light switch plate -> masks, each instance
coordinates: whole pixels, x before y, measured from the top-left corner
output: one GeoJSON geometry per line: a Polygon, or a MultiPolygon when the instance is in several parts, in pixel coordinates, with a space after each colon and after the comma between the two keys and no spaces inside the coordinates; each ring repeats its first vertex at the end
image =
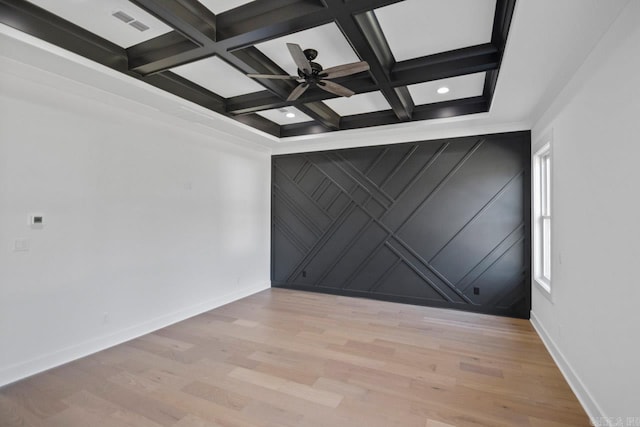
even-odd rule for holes
{"type": "Polygon", "coordinates": [[[25,252],[30,250],[30,240],[28,239],[16,239],[14,245],[14,252],[25,252]]]}

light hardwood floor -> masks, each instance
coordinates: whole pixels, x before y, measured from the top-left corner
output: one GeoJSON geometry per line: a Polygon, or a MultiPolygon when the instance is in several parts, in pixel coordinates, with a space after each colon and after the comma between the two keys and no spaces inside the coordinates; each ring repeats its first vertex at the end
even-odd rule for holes
{"type": "Polygon", "coordinates": [[[207,426],[359,426],[445,427],[450,426],[589,426],[589,420],[528,321],[345,297],[276,289],[268,290],[137,339],[0,389],[0,426],[22,426],[99,427],[146,426],[202,427],[207,426]]]}

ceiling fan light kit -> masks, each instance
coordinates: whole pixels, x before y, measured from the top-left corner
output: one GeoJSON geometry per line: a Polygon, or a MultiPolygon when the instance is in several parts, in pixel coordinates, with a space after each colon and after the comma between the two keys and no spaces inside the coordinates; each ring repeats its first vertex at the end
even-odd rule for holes
{"type": "Polygon", "coordinates": [[[355,92],[342,85],[329,80],[334,78],[345,77],[370,70],[369,64],[365,61],[356,62],[328,68],[326,70],[318,63],[313,61],[318,56],[318,52],[314,49],[307,49],[303,50],[298,44],[291,43],[287,43],[288,50],[297,67],[298,76],[285,75],[248,74],[247,76],[258,79],[271,79],[296,80],[299,84],[288,96],[287,101],[291,102],[296,100],[301,97],[306,90],[314,86],[341,97],[349,97],[355,94],[355,92]]]}

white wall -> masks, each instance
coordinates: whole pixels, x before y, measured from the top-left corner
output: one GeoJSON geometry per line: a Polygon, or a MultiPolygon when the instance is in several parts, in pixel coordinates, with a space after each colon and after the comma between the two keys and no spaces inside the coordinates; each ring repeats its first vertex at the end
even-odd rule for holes
{"type": "Polygon", "coordinates": [[[533,286],[532,319],[591,416],[616,418],[640,417],[640,325],[638,265],[640,258],[640,204],[639,200],[640,170],[637,163],[640,155],[640,36],[640,1],[629,4],[569,84],[533,128],[534,153],[546,140],[544,136],[553,133],[552,160],[552,300],[546,298],[540,288],[533,286]]]}
{"type": "Polygon", "coordinates": [[[150,331],[265,288],[269,286],[269,262],[270,150],[251,145],[196,124],[174,119],[164,113],[29,64],[32,58],[49,62],[52,68],[65,66],[69,73],[85,74],[115,84],[111,79],[72,63],[60,64],[57,57],[4,37],[0,46],[0,169],[0,385],[4,384],[150,331]],[[44,229],[30,229],[27,217],[34,212],[44,214],[44,229]],[[31,249],[26,252],[13,251],[16,239],[28,239],[31,249]]]}
{"type": "MultiPolygon", "coordinates": [[[[136,82],[122,83],[123,78],[75,57],[75,66],[60,52],[54,57],[27,50],[26,46],[0,40],[0,344],[0,385],[144,333],[268,286],[269,270],[269,151],[252,144],[269,138],[238,129],[234,124],[219,118],[213,127],[182,121],[148,106],[147,97],[154,97],[154,104],[174,108],[182,102],[136,82]],[[42,230],[31,230],[26,223],[30,213],[43,213],[47,222],[42,230]],[[15,239],[30,239],[30,252],[13,252],[15,239]]],[[[640,416],[640,371],[635,363],[640,352],[637,265],[640,258],[639,205],[636,198],[640,174],[636,161],[640,153],[640,54],[640,2],[632,1],[566,88],[533,127],[534,142],[543,143],[542,135],[554,132],[553,299],[552,303],[534,285],[532,319],[591,416],[640,416]]],[[[412,132],[392,128],[404,140],[522,129],[522,122],[475,126],[453,120],[434,132],[426,125],[412,132]]],[[[340,134],[354,146],[383,143],[390,131],[371,139],[347,132],[340,134]]],[[[307,150],[333,148],[334,140],[306,145],[307,150]]],[[[299,148],[282,144],[275,152],[296,152],[299,148]]]]}

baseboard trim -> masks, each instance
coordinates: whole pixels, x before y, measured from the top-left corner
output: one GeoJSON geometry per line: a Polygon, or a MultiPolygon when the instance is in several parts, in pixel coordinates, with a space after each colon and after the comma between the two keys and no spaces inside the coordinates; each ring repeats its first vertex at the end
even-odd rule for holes
{"type": "Polygon", "coordinates": [[[597,403],[593,397],[563,354],[550,336],[533,311],[530,314],[530,321],[539,336],[572,390],[587,413],[591,420],[607,420],[605,413],[597,403]]]}
{"type": "Polygon", "coordinates": [[[110,334],[99,337],[16,364],[8,366],[0,371],[0,387],[7,385],[45,371],[87,356],[163,328],[235,301],[269,288],[271,283],[265,282],[242,288],[205,302],[176,311],[124,329],[110,334]]]}

